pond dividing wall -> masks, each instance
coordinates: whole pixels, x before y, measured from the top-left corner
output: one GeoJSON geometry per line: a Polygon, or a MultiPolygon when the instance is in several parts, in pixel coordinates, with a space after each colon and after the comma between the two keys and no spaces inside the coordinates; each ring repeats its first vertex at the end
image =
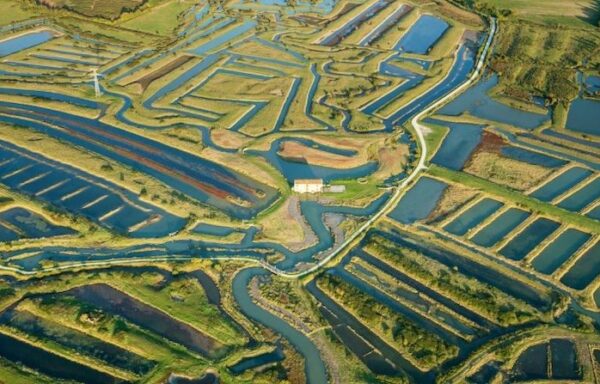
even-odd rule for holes
{"type": "Polygon", "coordinates": [[[578,361],[577,351],[574,342],[568,339],[552,339],[548,342],[531,346],[524,350],[517,360],[510,374],[511,378],[516,382],[522,381],[547,380],[578,381],[582,378],[581,371],[578,361]]]}
{"type": "Polygon", "coordinates": [[[486,247],[490,247],[496,244],[531,215],[529,213],[516,208],[510,208],[502,213],[486,226],[477,232],[471,239],[471,241],[478,245],[486,247]]]}
{"type": "MultiPolygon", "coordinates": [[[[22,364],[35,370],[52,377],[68,380],[73,380],[93,384],[114,384],[120,380],[108,374],[94,369],[85,365],[69,360],[57,354],[42,349],[20,339],[0,332],[0,355],[8,360],[18,364],[22,364]]],[[[122,383],[126,383],[126,381],[119,381],[122,383]]]]}
{"type": "Polygon", "coordinates": [[[19,330],[45,342],[56,343],[72,351],[77,354],[81,354],[101,361],[109,365],[140,375],[146,374],[154,367],[156,363],[118,346],[104,341],[77,330],[69,328],[51,320],[39,317],[27,311],[8,309],[0,316],[0,322],[5,325],[19,330]]]}
{"type": "Polygon", "coordinates": [[[548,168],[558,168],[568,164],[568,161],[554,157],[541,153],[528,150],[520,147],[512,146],[504,146],[501,150],[501,154],[506,157],[531,164],[536,165],[542,166],[548,168]]]}
{"type": "Polygon", "coordinates": [[[121,316],[142,327],[150,330],[165,338],[180,344],[193,351],[210,358],[216,356],[222,345],[211,337],[195,328],[172,317],[160,310],[150,306],[106,284],[92,284],[71,289],[66,293],[103,310],[121,316]]]}
{"type": "Polygon", "coordinates": [[[582,232],[572,228],[570,228],[559,235],[552,243],[548,244],[532,262],[532,266],[538,271],[545,274],[550,275],[557,269],[567,260],[584,244],[591,238],[590,234],[582,232]]]}
{"type": "Polygon", "coordinates": [[[133,236],[163,236],[181,229],[185,223],[184,219],[140,201],[138,196],[109,182],[85,173],[78,169],[51,160],[0,140],[0,183],[12,189],[49,203],[74,214],[84,216],[122,233],[128,233],[133,236]],[[134,232],[129,232],[132,226],[138,226],[134,232]],[[147,225],[139,225],[145,221],[147,225]]]}
{"type": "Polygon", "coordinates": [[[116,127],[94,120],[50,109],[0,101],[0,112],[10,114],[10,116],[0,114],[0,120],[33,129],[102,155],[151,175],[167,185],[193,198],[222,210],[237,218],[252,218],[263,208],[269,205],[277,196],[277,191],[272,188],[237,173],[221,165],[209,160],[116,127]],[[235,203],[239,199],[241,204],[235,203]]]}
{"type": "MultiPolygon", "coordinates": [[[[55,225],[47,221],[44,217],[20,207],[15,207],[0,213],[0,226],[1,226],[10,230],[15,229],[18,237],[29,238],[36,238],[62,236],[76,233],[75,231],[69,228],[55,225]]],[[[0,241],[2,241],[2,237],[0,234],[0,241]]]]}
{"type": "Polygon", "coordinates": [[[459,236],[465,235],[469,230],[475,227],[503,206],[503,203],[487,198],[485,198],[466,210],[444,227],[446,231],[459,236]]]}
{"type": "Polygon", "coordinates": [[[560,227],[560,224],[547,218],[538,218],[514,237],[500,250],[500,254],[508,258],[515,260],[521,260],[540,243],[557,229],[560,227]]]}
{"type": "Polygon", "coordinates": [[[547,182],[530,194],[530,196],[546,202],[550,201],[564,193],[579,183],[592,174],[591,170],[579,167],[573,167],[564,172],[547,182]]]}
{"type": "Polygon", "coordinates": [[[580,211],[589,205],[593,202],[600,197],[600,177],[599,177],[589,183],[565,198],[558,203],[558,206],[565,209],[576,212],[580,211]]]}
{"type": "Polygon", "coordinates": [[[600,242],[598,242],[582,255],[578,259],[562,278],[561,282],[570,287],[576,289],[583,289],[589,285],[600,273],[600,242]]]}
{"type": "Polygon", "coordinates": [[[413,7],[403,4],[398,8],[391,14],[387,18],[368,34],[359,42],[359,45],[364,46],[368,46],[379,39],[384,33],[390,29],[400,21],[413,7]]]}

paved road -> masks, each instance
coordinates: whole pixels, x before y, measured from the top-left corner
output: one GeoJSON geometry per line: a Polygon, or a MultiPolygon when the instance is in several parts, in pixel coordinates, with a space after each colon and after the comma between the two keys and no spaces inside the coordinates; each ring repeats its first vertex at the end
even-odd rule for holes
{"type": "MultiPolygon", "coordinates": [[[[467,81],[451,92],[426,108],[413,118],[411,122],[416,134],[421,152],[417,165],[408,177],[395,187],[392,197],[388,201],[378,212],[373,215],[354,232],[347,237],[345,241],[334,249],[325,257],[308,269],[296,272],[289,272],[281,270],[269,263],[252,258],[236,257],[217,257],[212,259],[247,261],[260,264],[265,269],[275,274],[286,278],[297,279],[320,270],[334,258],[342,253],[357,239],[368,231],[375,222],[395,207],[406,187],[419,176],[422,171],[426,169],[426,163],[428,155],[428,150],[425,138],[426,127],[421,124],[420,120],[433,110],[471,86],[478,78],[484,66],[489,50],[497,29],[497,22],[492,17],[490,32],[483,50],[480,56],[475,70],[467,81]]],[[[11,272],[23,275],[32,275],[77,269],[106,267],[113,265],[121,265],[141,263],[149,259],[120,259],[115,260],[92,262],[83,262],[46,268],[35,271],[26,271],[12,267],[0,266],[0,270],[11,272]]],[[[191,255],[190,257],[168,257],[152,258],[151,261],[182,261],[196,259],[191,255]]],[[[445,78],[439,82],[445,82],[445,78]]]]}
{"type": "MultiPolygon", "coordinates": [[[[408,177],[394,189],[393,195],[383,207],[353,233],[341,244],[328,255],[312,267],[304,271],[291,273],[278,270],[272,271],[281,276],[289,278],[298,278],[317,271],[338,255],[345,251],[348,246],[367,231],[377,220],[385,215],[395,207],[406,187],[414,180],[418,177],[421,172],[426,169],[426,163],[428,155],[428,150],[425,135],[427,128],[420,123],[420,120],[429,113],[473,84],[478,78],[484,66],[489,50],[497,29],[496,19],[492,18],[490,31],[485,45],[474,72],[466,82],[448,94],[426,108],[413,118],[411,122],[415,130],[421,151],[421,155],[417,165],[408,177]]],[[[445,82],[445,78],[440,81],[440,83],[445,82]]]]}

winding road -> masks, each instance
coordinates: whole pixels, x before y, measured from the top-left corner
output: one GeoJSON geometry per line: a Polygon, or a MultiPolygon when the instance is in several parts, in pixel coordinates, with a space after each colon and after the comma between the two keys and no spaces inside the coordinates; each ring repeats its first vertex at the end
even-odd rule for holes
{"type": "MultiPolygon", "coordinates": [[[[337,256],[345,252],[350,245],[372,227],[374,223],[394,208],[400,199],[406,187],[415,180],[426,167],[428,152],[425,136],[427,128],[419,122],[423,117],[460,93],[473,84],[481,74],[497,29],[497,20],[493,17],[490,21],[490,30],[484,47],[481,53],[475,69],[467,81],[449,93],[427,107],[414,117],[411,122],[416,134],[421,152],[417,164],[411,173],[399,184],[395,187],[392,196],[380,210],[374,214],[325,257],[308,269],[290,272],[280,269],[264,261],[249,257],[213,257],[209,259],[246,261],[259,264],[268,271],[279,276],[290,279],[298,279],[320,270],[337,256]]],[[[84,262],[44,268],[34,271],[26,271],[15,267],[0,266],[0,270],[28,276],[77,269],[105,267],[113,265],[120,265],[144,262],[140,259],[118,259],[95,262],[84,262]]],[[[182,261],[194,259],[194,255],[187,257],[170,257],[152,258],[152,261],[182,261]]],[[[445,78],[433,87],[444,82],[445,78]]]]}
{"type": "MultiPolygon", "coordinates": [[[[413,118],[411,123],[415,130],[421,152],[417,165],[406,179],[396,186],[392,196],[385,205],[354,232],[341,244],[328,255],[312,267],[303,271],[293,272],[288,272],[282,271],[274,267],[269,268],[265,265],[270,271],[280,276],[293,279],[302,277],[317,271],[320,269],[341,253],[360,236],[366,233],[373,224],[395,207],[407,186],[418,177],[421,172],[427,168],[426,163],[428,155],[428,150],[425,135],[427,128],[420,123],[420,120],[429,113],[468,88],[477,80],[482,71],[491,45],[497,29],[497,21],[493,17],[490,22],[490,31],[484,47],[474,71],[467,81],[457,88],[427,107],[413,118]]],[[[443,78],[438,84],[444,82],[447,78],[443,78]]]]}

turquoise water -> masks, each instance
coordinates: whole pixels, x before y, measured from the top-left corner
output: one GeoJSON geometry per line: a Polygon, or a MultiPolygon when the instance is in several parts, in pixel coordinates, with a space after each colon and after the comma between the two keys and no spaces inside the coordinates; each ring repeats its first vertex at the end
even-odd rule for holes
{"type": "Polygon", "coordinates": [[[504,146],[501,150],[501,154],[506,157],[531,164],[543,166],[549,168],[557,168],[566,165],[568,161],[554,157],[541,153],[528,150],[520,147],[512,146],[504,146]]]}
{"type": "Polygon", "coordinates": [[[575,289],[583,289],[589,285],[600,273],[600,242],[599,241],[581,256],[568,272],[567,272],[560,281],[564,284],[575,289]]]}
{"type": "MultiPolygon", "coordinates": [[[[76,214],[82,215],[114,230],[119,233],[126,233],[134,237],[155,237],[164,236],[179,231],[185,223],[184,219],[170,214],[163,210],[143,202],[132,192],[120,189],[116,185],[86,173],[80,170],[51,160],[6,142],[0,141],[0,172],[2,184],[15,190],[76,214]],[[129,228],[149,220],[155,214],[156,220],[140,226],[135,232],[129,232],[129,228]],[[119,208],[108,218],[102,216],[119,208]]],[[[35,231],[29,228],[28,232],[38,235],[41,231],[36,227],[35,231]]],[[[64,229],[56,229],[58,234],[66,234],[64,229]]],[[[51,235],[55,231],[47,229],[46,236],[51,235]]],[[[35,218],[29,218],[30,223],[35,218]]]]}
{"type": "Polygon", "coordinates": [[[38,32],[33,32],[14,37],[4,41],[0,42],[0,57],[7,56],[12,54],[38,45],[50,40],[54,38],[54,35],[49,31],[40,31],[38,32]]]}
{"type": "Polygon", "coordinates": [[[285,357],[283,352],[278,346],[274,351],[243,359],[229,368],[233,374],[240,374],[249,369],[251,369],[275,362],[282,361],[285,357]]]}
{"type": "Polygon", "coordinates": [[[548,202],[564,193],[579,183],[592,174],[592,171],[584,168],[577,167],[573,167],[543,185],[530,194],[530,196],[540,200],[548,202]]]}
{"type": "Polygon", "coordinates": [[[490,247],[497,243],[507,235],[521,223],[531,215],[529,213],[516,208],[511,208],[497,217],[489,224],[476,233],[472,238],[471,241],[481,246],[490,247]]]}
{"type": "Polygon", "coordinates": [[[193,232],[203,234],[223,237],[235,232],[238,232],[239,230],[235,228],[215,225],[208,224],[204,223],[201,223],[192,229],[193,232]]]}
{"type": "Polygon", "coordinates": [[[566,339],[552,339],[550,342],[551,366],[551,378],[554,380],[577,381],[581,380],[582,376],[582,369],[579,364],[577,356],[578,355],[577,350],[573,341],[566,339]]]}
{"type": "Polygon", "coordinates": [[[548,244],[532,262],[532,266],[538,271],[545,274],[550,275],[557,269],[584,244],[590,239],[591,235],[574,229],[570,228],[558,236],[552,243],[548,244]]]}
{"type": "Polygon", "coordinates": [[[401,199],[393,211],[389,213],[389,217],[403,224],[411,224],[418,220],[422,220],[428,217],[435,208],[444,191],[446,190],[447,184],[437,180],[427,177],[421,177],[417,182],[401,199]]]}
{"type": "Polygon", "coordinates": [[[600,221],[600,205],[598,205],[586,214],[586,216],[600,221]]]}
{"type": "Polygon", "coordinates": [[[280,138],[272,142],[271,147],[268,151],[247,151],[248,154],[263,156],[273,166],[291,183],[297,179],[322,179],[326,182],[341,179],[355,179],[366,176],[376,171],[378,167],[378,162],[371,161],[357,167],[348,169],[341,169],[308,164],[302,159],[288,159],[284,158],[278,154],[280,147],[283,143],[291,141],[303,143],[305,145],[324,151],[344,156],[349,156],[355,154],[351,151],[342,150],[329,146],[321,145],[311,140],[296,138],[280,138]]]}
{"type": "Polygon", "coordinates": [[[216,48],[247,32],[253,29],[257,24],[255,21],[245,21],[244,23],[224,33],[197,47],[189,51],[197,55],[203,55],[216,48]]]}
{"type": "Polygon", "coordinates": [[[566,125],[567,129],[581,133],[594,135],[596,136],[600,136],[600,101],[591,99],[585,99],[580,97],[573,101],[570,106],[566,125]]]}
{"type": "Polygon", "coordinates": [[[3,334],[0,334],[0,356],[25,367],[30,367],[43,374],[49,375],[53,377],[71,381],[84,382],[90,384],[114,384],[117,380],[115,377],[64,357],[33,345],[23,341],[19,338],[3,334]]]}
{"type": "Polygon", "coordinates": [[[16,232],[1,224],[0,225],[0,242],[8,242],[16,240],[19,238],[19,234],[16,232]]]}
{"type": "Polygon", "coordinates": [[[518,358],[510,374],[511,378],[516,382],[521,381],[528,381],[539,380],[548,378],[548,344],[546,343],[536,345],[526,348],[518,358]]]}
{"type": "Polygon", "coordinates": [[[594,93],[595,92],[600,92],[600,76],[587,76],[585,79],[585,83],[586,89],[590,92],[594,93]]]}
{"type": "Polygon", "coordinates": [[[286,322],[255,304],[249,294],[248,285],[253,277],[258,276],[263,276],[270,273],[261,268],[248,268],[237,273],[234,278],[232,284],[232,291],[236,302],[242,312],[251,319],[282,335],[302,356],[305,360],[305,372],[308,384],[321,384],[328,382],[326,370],[319,351],[306,335],[291,326],[286,322]]]}
{"type": "Polygon", "coordinates": [[[480,143],[483,133],[484,126],[464,123],[455,123],[429,118],[424,122],[448,127],[449,130],[440,147],[435,154],[431,161],[436,164],[454,170],[461,170],[470,157],[473,152],[480,143]]]}
{"type": "Polygon", "coordinates": [[[541,125],[550,120],[551,116],[550,110],[545,114],[532,113],[508,106],[493,99],[488,94],[498,83],[498,76],[495,74],[476,84],[450,103],[442,108],[439,112],[441,114],[457,116],[467,112],[474,116],[484,119],[503,123],[526,129],[532,129],[541,125]]]}
{"type": "Polygon", "coordinates": [[[503,203],[487,198],[485,198],[468,209],[444,227],[446,231],[459,236],[466,234],[469,230],[475,227],[482,222],[488,217],[502,207],[503,203]]]}
{"type": "Polygon", "coordinates": [[[581,210],[586,207],[597,199],[600,195],[600,178],[597,178],[591,182],[558,203],[558,207],[564,208],[571,211],[577,212],[581,210]]]}
{"type": "Polygon", "coordinates": [[[409,29],[395,46],[393,49],[409,53],[426,54],[430,51],[432,47],[441,37],[450,26],[444,21],[432,15],[422,15],[413,26],[409,29]]]}
{"type": "Polygon", "coordinates": [[[388,59],[380,64],[379,69],[380,73],[383,74],[404,79],[404,81],[394,88],[379,98],[366,105],[362,110],[364,113],[372,115],[378,110],[382,108],[401,96],[407,91],[413,88],[424,80],[424,76],[416,74],[390,63],[391,59],[388,59]]]}
{"type": "Polygon", "coordinates": [[[422,109],[450,92],[464,82],[468,77],[475,65],[477,47],[474,44],[470,43],[463,43],[459,48],[457,53],[455,62],[444,81],[429,90],[424,94],[416,98],[406,105],[395,112],[385,121],[386,127],[403,124],[414,116],[422,109]]]}
{"type": "Polygon", "coordinates": [[[518,234],[507,244],[500,250],[500,254],[508,258],[515,260],[521,260],[541,242],[556,230],[559,228],[560,224],[549,219],[543,218],[539,218],[518,234]]]}

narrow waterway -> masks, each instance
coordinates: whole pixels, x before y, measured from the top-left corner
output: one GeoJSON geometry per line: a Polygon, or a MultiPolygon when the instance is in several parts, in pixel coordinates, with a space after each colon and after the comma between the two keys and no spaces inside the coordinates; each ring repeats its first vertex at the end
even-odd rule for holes
{"type": "Polygon", "coordinates": [[[304,334],[294,328],[278,317],[263,309],[254,303],[249,293],[248,286],[253,277],[270,274],[262,268],[249,268],[241,271],[233,278],[232,288],[234,297],[241,311],[244,315],[281,335],[290,342],[290,344],[305,358],[305,371],[307,383],[312,384],[322,384],[328,382],[326,370],[319,351],[312,341],[304,334]]]}

